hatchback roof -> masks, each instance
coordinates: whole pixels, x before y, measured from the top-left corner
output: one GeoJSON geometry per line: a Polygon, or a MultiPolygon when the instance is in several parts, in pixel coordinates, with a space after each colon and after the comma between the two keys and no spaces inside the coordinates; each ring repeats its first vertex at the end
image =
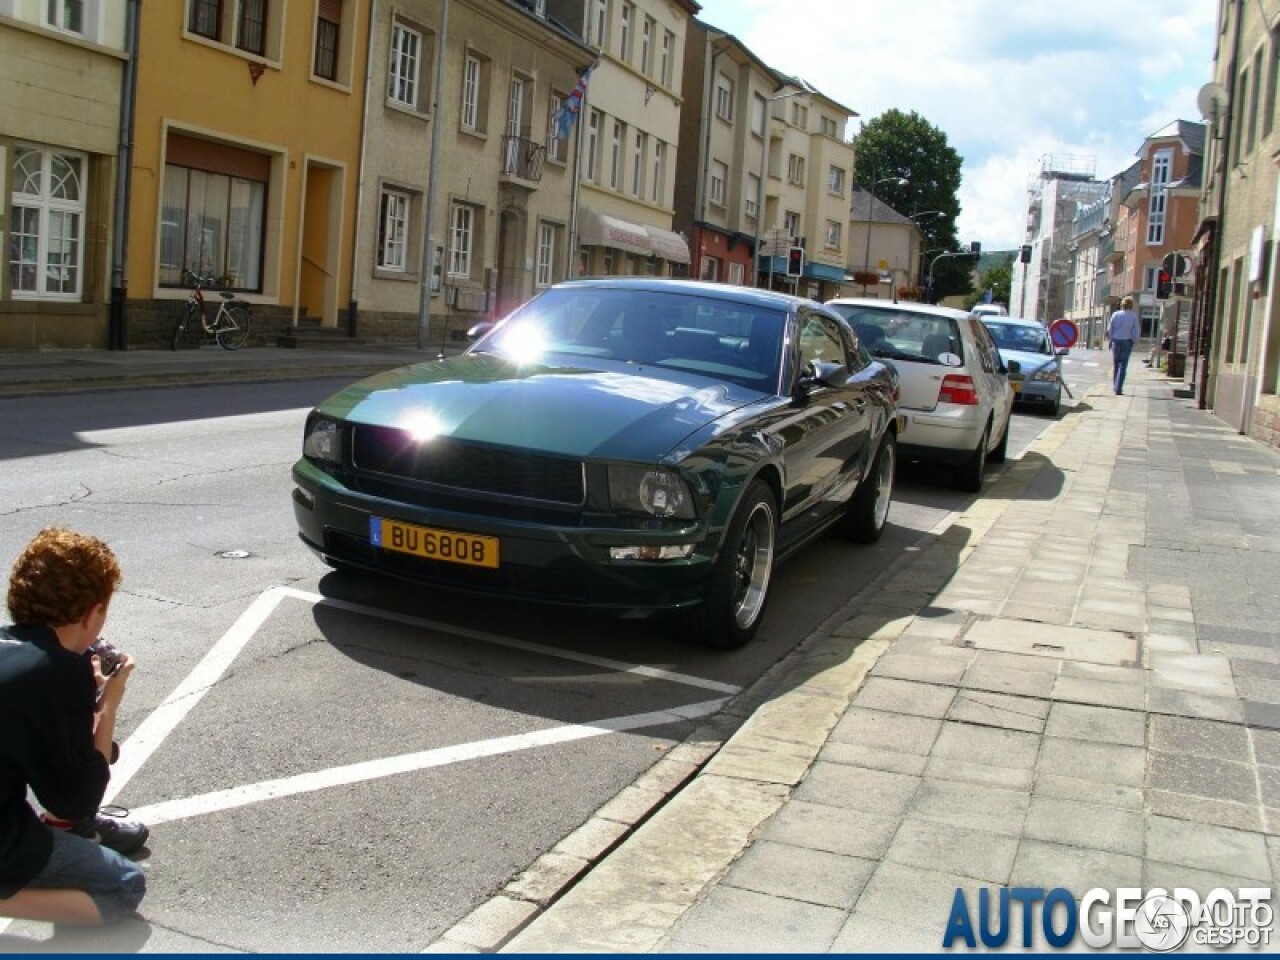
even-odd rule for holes
{"type": "Polygon", "coordinates": [[[966,311],[944,306],[925,304],[915,301],[905,300],[895,301],[873,298],[850,297],[848,298],[837,298],[827,301],[827,305],[841,305],[915,312],[938,316],[954,318],[962,318],[969,315],[966,311]]]}

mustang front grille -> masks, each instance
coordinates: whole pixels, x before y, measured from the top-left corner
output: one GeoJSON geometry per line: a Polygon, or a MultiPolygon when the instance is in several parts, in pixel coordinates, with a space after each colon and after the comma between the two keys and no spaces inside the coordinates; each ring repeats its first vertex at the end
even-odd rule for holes
{"type": "Polygon", "coordinates": [[[437,438],[425,443],[418,443],[405,431],[392,428],[358,425],[353,429],[352,458],[354,470],[464,491],[580,507],[585,501],[584,467],[580,461],[458,442],[447,438],[437,438]]]}

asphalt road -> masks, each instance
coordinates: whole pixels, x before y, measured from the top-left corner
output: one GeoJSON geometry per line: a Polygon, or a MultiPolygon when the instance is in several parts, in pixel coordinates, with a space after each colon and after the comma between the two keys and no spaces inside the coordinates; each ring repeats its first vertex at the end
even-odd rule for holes
{"type": "MultiPolygon", "coordinates": [[[[0,401],[0,553],[11,558],[34,532],[48,523],[72,526],[109,539],[127,574],[104,635],[140,659],[122,710],[125,753],[114,774],[113,797],[153,824],[145,914],[155,929],[144,950],[345,951],[405,952],[421,949],[610,800],[737,692],[749,686],[871,581],[970,501],[949,488],[945,471],[911,466],[902,470],[886,536],[870,548],[825,538],[779,569],[769,612],[756,642],[730,654],[684,645],[665,635],[659,623],[472,600],[328,571],[299,544],[293,528],[289,475],[307,409],[340,382],[304,382],[155,389],[0,401]]],[[[1105,355],[1076,354],[1067,368],[1076,394],[1105,371],[1105,355]]],[[[1052,421],[1042,415],[1017,415],[1009,449],[1014,458],[1052,421]]]]}

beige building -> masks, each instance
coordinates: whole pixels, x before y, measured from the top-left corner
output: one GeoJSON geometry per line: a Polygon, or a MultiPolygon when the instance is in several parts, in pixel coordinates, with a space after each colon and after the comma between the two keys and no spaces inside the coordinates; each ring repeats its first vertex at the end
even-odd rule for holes
{"type": "Polygon", "coordinates": [[[919,287],[923,235],[914,220],[901,214],[862,187],[854,186],[849,212],[849,242],[847,256],[848,279],[843,289],[844,295],[877,297],[886,299],[898,297],[903,289],[919,287]]]}
{"type": "Polygon", "coordinates": [[[684,49],[688,19],[700,9],[692,0],[546,0],[547,14],[580,31],[589,46],[599,54],[599,62],[591,74],[582,110],[577,120],[579,176],[577,215],[572,230],[577,256],[574,275],[684,275],[690,260],[688,240],[672,230],[675,167],[679,146],[684,49]]]}
{"type": "Polygon", "coordinates": [[[442,24],[440,0],[374,3],[370,53],[371,77],[366,103],[362,188],[358,216],[353,292],[360,336],[413,340],[421,319],[431,316],[430,339],[455,337],[484,316],[503,314],[569,273],[575,166],[573,129],[567,131],[552,121],[593,57],[579,39],[547,19],[542,5],[490,0],[453,0],[447,24],[442,24]],[[446,37],[443,82],[438,98],[439,146],[431,235],[434,252],[428,263],[429,308],[423,312],[423,257],[439,35],[446,37]]]}
{"type": "Polygon", "coordinates": [[[0,0],[0,242],[7,257],[0,279],[0,348],[106,347],[121,103],[126,61],[126,0],[85,3],[74,0],[0,0]]]}
{"type": "Polygon", "coordinates": [[[1280,223],[1280,121],[1274,68],[1280,56],[1280,4],[1276,0],[1248,3],[1220,0],[1212,83],[1202,92],[1201,105],[1208,120],[1199,229],[1196,238],[1196,293],[1192,312],[1193,354],[1207,355],[1207,361],[1189,363],[1187,374],[1195,377],[1197,396],[1231,427],[1274,446],[1280,446],[1280,278],[1274,250],[1280,223]]]}

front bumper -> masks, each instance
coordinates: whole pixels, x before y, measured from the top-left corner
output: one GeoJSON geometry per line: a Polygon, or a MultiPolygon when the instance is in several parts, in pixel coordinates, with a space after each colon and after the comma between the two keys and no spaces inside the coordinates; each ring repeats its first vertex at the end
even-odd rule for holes
{"type": "Polygon", "coordinates": [[[609,528],[519,520],[424,507],[353,491],[305,459],[293,467],[293,507],[301,540],[327,563],[474,594],[622,611],[676,609],[700,603],[715,558],[700,524],[662,530],[609,528]],[[412,556],[374,546],[370,539],[370,518],[375,516],[438,529],[499,539],[501,564],[495,570],[412,556]],[[638,545],[657,546],[697,542],[689,557],[663,561],[613,561],[609,547],[638,545]]]}
{"type": "Polygon", "coordinates": [[[1061,391],[1061,382],[1054,382],[1025,380],[1016,383],[1014,398],[1016,404],[1041,405],[1051,405],[1059,400],[1061,391]]]}

